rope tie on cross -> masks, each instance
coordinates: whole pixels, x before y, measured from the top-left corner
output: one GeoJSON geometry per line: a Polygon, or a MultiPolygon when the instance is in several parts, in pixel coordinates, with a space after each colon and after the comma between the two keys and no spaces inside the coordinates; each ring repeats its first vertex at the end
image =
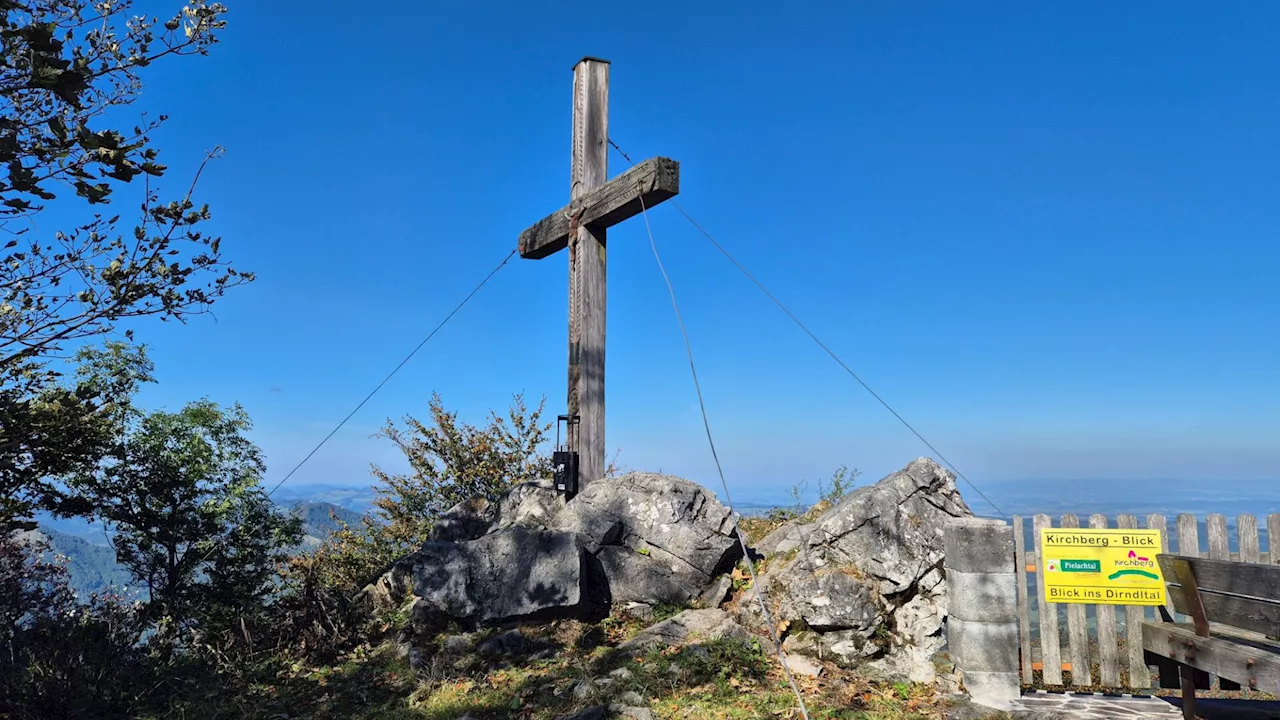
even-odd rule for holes
{"type": "Polygon", "coordinates": [[[679,162],[660,156],[638,163],[614,179],[607,181],[609,61],[586,57],[574,67],[570,204],[536,223],[519,235],[518,250],[523,259],[542,259],[568,247],[570,277],[569,282],[568,424],[565,449],[576,459],[578,476],[567,487],[581,487],[603,476],[606,467],[604,382],[606,281],[606,230],[672,197],[679,193],[679,162]]]}

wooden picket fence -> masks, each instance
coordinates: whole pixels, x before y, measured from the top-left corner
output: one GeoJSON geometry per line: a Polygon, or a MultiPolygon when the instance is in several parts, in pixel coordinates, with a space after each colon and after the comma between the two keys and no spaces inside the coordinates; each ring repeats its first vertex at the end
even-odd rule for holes
{"type": "MultiPolygon", "coordinates": [[[[1142,650],[1141,622],[1156,618],[1156,607],[1132,606],[1046,604],[1035,578],[1040,568],[1040,529],[1054,527],[1051,516],[1042,513],[1033,517],[1030,535],[1023,517],[1013,517],[1016,571],[1019,597],[1019,626],[1022,682],[1027,686],[1107,689],[1151,689],[1153,680],[1142,650]],[[1065,639],[1062,623],[1065,614],[1065,639]]],[[[1212,513],[1205,520],[1206,545],[1201,546],[1199,521],[1192,513],[1176,516],[1176,543],[1171,542],[1165,515],[1149,515],[1142,527],[1160,530],[1164,552],[1218,559],[1280,565],[1280,548],[1273,544],[1280,535],[1280,514],[1269,515],[1266,522],[1267,550],[1262,549],[1257,516],[1239,515],[1235,530],[1237,550],[1233,551],[1226,516],[1212,513]]],[[[1116,520],[1117,529],[1139,529],[1137,516],[1122,513],[1116,520]]],[[[1062,515],[1058,528],[1081,528],[1077,515],[1062,515]]],[[[1109,528],[1107,517],[1097,514],[1090,516],[1087,528],[1109,528]]],[[[1175,614],[1171,603],[1167,611],[1175,614]]]]}

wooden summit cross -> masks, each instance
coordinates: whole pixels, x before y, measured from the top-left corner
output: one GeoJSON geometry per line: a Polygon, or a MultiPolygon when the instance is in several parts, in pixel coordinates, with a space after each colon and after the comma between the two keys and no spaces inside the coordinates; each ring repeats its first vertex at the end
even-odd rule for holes
{"type": "Polygon", "coordinates": [[[604,384],[606,284],[606,229],[621,222],[679,193],[679,164],[663,157],[646,160],[607,183],[609,61],[586,57],[574,69],[570,204],[520,233],[518,248],[521,258],[541,259],[568,247],[569,275],[568,415],[578,420],[568,424],[567,450],[578,453],[579,487],[602,477],[605,471],[605,417],[604,384]]]}

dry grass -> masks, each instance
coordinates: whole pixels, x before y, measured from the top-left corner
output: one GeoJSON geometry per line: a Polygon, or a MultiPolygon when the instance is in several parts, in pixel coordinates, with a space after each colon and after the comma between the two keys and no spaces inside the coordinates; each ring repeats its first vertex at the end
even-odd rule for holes
{"type": "MultiPolygon", "coordinates": [[[[440,650],[442,642],[422,643],[432,654],[415,670],[388,645],[361,649],[334,666],[289,668],[273,683],[256,686],[249,717],[266,718],[278,717],[455,720],[467,715],[475,720],[551,720],[587,707],[615,702],[623,693],[634,692],[647,700],[654,717],[694,720],[734,720],[752,718],[799,718],[795,699],[776,662],[760,643],[751,646],[725,641],[631,653],[617,653],[615,644],[639,631],[643,623],[629,619],[612,619],[599,625],[565,622],[521,629],[527,639],[553,651],[540,657],[490,658],[470,653],[451,657],[440,650]]],[[[797,678],[813,720],[940,720],[946,705],[929,688],[872,683],[834,665],[825,664],[819,678],[797,678]]]]}
{"type": "Polygon", "coordinates": [[[758,542],[770,533],[788,522],[795,520],[802,524],[812,523],[823,513],[832,507],[832,503],[825,501],[821,501],[811,507],[803,514],[791,511],[776,511],[767,515],[744,517],[739,520],[738,527],[748,545],[758,542]]]}

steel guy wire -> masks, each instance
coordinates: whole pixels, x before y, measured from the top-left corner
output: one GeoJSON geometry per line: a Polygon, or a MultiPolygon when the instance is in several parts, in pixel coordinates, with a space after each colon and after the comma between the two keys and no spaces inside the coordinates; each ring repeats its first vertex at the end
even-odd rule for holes
{"type": "MultiPolygon", "coordinates": [[[[380,390],[465,306],[510,260],[518,250],[512,250],[471,290],[453,310],[449,312],[431,332],[409,352],[391,372],[385,377],[296,465],[266,494],[268,499],[304,465],[349,421],[371,400],[376,393],[380,390]]],[[[218,546],[214,545],[199,562],[206,562],[218,546]]]]}
{"type": "MultiPolygon", "coordinates": [[[[711,452],[725,496],[725,503],[732,514],[733,506],[728,485],[715,446],[697,373],[688,333],[681,315],[672,284],[660,258],[649,222],[643,196],[639,196],[643,218],[655,259],[668,289],[677,321],[683,336],[704,427],[711,452]]],[[[795,696],[801,713],[805,720],[809,720],[809,715],[801,693],[789,668],[777,629],[767,608],[755,571],[751,555],[741,531],[737,535],[755,595],[764,619],[770,630],[770,635],[785,676],[795,696]]]]}
{"type": "Polygon", "coordinates": [[[518,251],[513,249],[497,266],[492,269],[450,313],[384,378],[340,423],[327,435],[268,493],[268,498],[287,481],[347,423],[380,389],[420,351],[422,347],[436,335],[487,283],[518,251]]]}
{"type": "MultiPolygon", "coordinates": [[[[888,411],[947,466],[1003,518],[1010,517],[948,459],[912,425],[825,344],[793,313],[710,234],[683,209],[676,200],[672,198],[671,203],[682,216],[710,241],[712,245],[754,284],[786,315],[879,403],[888,411]]],[[[634,161],[610,138],[609,143],[630,165],[635,165],[634,161]]]]}

